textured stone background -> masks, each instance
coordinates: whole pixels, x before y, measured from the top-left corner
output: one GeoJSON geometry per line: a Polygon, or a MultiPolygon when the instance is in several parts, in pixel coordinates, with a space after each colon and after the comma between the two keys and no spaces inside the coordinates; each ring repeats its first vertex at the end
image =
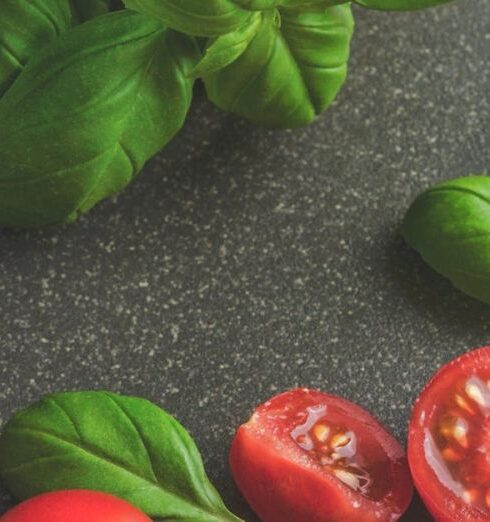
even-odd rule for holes
{"type": "MultiPolygon", "coordinates": [[[[113,201],[105,202],[73,226],[30,232],[0,231],[0,421],[46,392],[68,389],[104,388],[150,398],[177,416],[190,430],[200,446],[210,475],[230,506],[249,521],[254,520],[232,484],[225,459],[234,428],[248,417],[254,405],[279,391],[299,385],[316,387],[346,396],[371,410],[404,442],[411,403],[430,375],[444,362],[471,347],[490,342],[490,309],[458,292],[424,265],[398,236],[399,222],[414,195],[438,180],[490,170],[490,13],[487,0],[464,0],[440,9],[410,14],[386,14],[356,10],[358,22],[349,79],[335,106],[308,129],[275,133],[253,127],[210,106],[200,91],[185,129],[128,190],[113,201]]],[[[426,518],[416,504],[405,520],[423,522],[426,518]]],[[[9,504],[4,493],[0,511],[9,504]]]]}

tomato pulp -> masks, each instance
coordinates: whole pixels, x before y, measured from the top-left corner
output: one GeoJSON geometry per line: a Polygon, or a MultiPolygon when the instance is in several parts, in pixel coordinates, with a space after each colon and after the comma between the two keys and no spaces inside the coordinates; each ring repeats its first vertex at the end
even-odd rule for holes
{"type": "Polygon", "coordinates": [[[410,424],[408,454],[410,466],[415,484],[426,505],[438,522],[477,522],[490,520],[490,347],[485,347],[462,355],[441,368],[429,382],[415,403],[410,424]]]}
{"type": "Polygon", "coordinates": [[[152,522],[149,518],[134,507],[121,499],[99,492],[83,490],[69,490],[43,494],[32,498],[18,505],[1,517],[0,522],[152,522]]]}
{"type": "Polygon", "coordinates": [[[250,420],[239,428],[232,445],[230,456],[231,469],[237,485],[260,518],[265,522],[391,522],[397,520],[406,509],[411,499],[413,489],[404,451],[397,441],[367,412],[355,404],[335,396],[308,389],[295,389],[277,396],[258,407],[250,420]]]}

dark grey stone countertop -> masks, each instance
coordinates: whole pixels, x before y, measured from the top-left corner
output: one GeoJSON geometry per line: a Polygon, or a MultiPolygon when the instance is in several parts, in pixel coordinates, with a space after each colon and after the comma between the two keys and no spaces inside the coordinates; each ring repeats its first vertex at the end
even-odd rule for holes
{"type": "MultiPolygon", "coordinates": [[[[259,129],[211,107],[200,90],[185,129],[146,169],[139,179],[116,199],[104,203],[72,226],[25,232],[0,231],[0,422],[4,423],[12,412],[48,392],[70,389],[103,388],[149,398],[173,413],[193,434],[202,452],[208,472],[230,507],[249,521],[254,520],[233,485],[225,459],[234,429],[248,417],[254,406],[277,392],[303,384],[342,395],[373,411],[404,443],[411,404],[430,375],[444,362],[465,350],[490,342],[490,308],[459,293],[426,266],[400,239],[397,228],[413,196],[438,180],[490,171],[490,12],[487,0],[463,0],[438,9],[414,13],[377,13],[356,9],[357,26],[348,81],[334,106],[313,125],[305,129],[279,132],[259,129]]],[[[416,504],[404,520],[422,522],[429,519],[416,504]]],[[[0,500],[0,513],[9,503],[5,492],[0,500]]]]}

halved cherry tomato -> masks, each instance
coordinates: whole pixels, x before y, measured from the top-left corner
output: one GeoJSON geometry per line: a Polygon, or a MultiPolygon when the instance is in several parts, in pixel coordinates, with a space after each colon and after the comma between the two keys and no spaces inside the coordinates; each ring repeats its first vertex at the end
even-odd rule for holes
{"type": "Polygon", "coordinates": [[[69,490],[43,494],[28,500],[15,507],[0,518],[0,522],[151,522],[150,518],[125,501],[107,494],[93,491],[81,490],[69,490]]]}
{"type": "Polygon", "coordinates": [[[462,355],[444,366],[435,374],[420,395],[415,404],[410,425],[408,453],[409,462],[415,484],[428,509],[438,522],[477,522],[490,520],[490,347],[485,347],[462,355]]]}
{"type": "Polygon", "coordinates": [[[413,489],[404,451],[397,441],[367,412],[355,404],[335,396],[307,389],[296,389],[276,396],[259,407],[248,422],[239,428],[231,448],[230,462],[233,475],[238,486],[254,510],[264,522],[392,522],[398,519],[406,509],[412,496],[413,489]]]}

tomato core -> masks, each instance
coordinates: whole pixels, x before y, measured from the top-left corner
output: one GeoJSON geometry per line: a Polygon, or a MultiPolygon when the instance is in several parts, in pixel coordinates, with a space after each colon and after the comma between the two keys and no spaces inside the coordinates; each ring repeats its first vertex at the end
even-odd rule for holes
{"type": "Polygon", "coordinates": [[[301,416],[305,418],[291,431],[290,436],[296,444],[322,467],[325,471],[334,475],[342,482],[353,490],[371,498],[370,492],[373,481],[368,471],[363,465],[363,460],[358,454],[358,447],[356,434],[344,426],[330,423],[327,414],[327,406],[309,407],[301,416]]]}
{"type": "Polygon", "coordinates": [[[490,380],[478,375],[473,375],[455,382],[446,398],[441,404],[433,417],[431,425],[424,430],[424,449],[426,460],[442,483],[464,502],[486,515],[490,515],[490,380]]]}

